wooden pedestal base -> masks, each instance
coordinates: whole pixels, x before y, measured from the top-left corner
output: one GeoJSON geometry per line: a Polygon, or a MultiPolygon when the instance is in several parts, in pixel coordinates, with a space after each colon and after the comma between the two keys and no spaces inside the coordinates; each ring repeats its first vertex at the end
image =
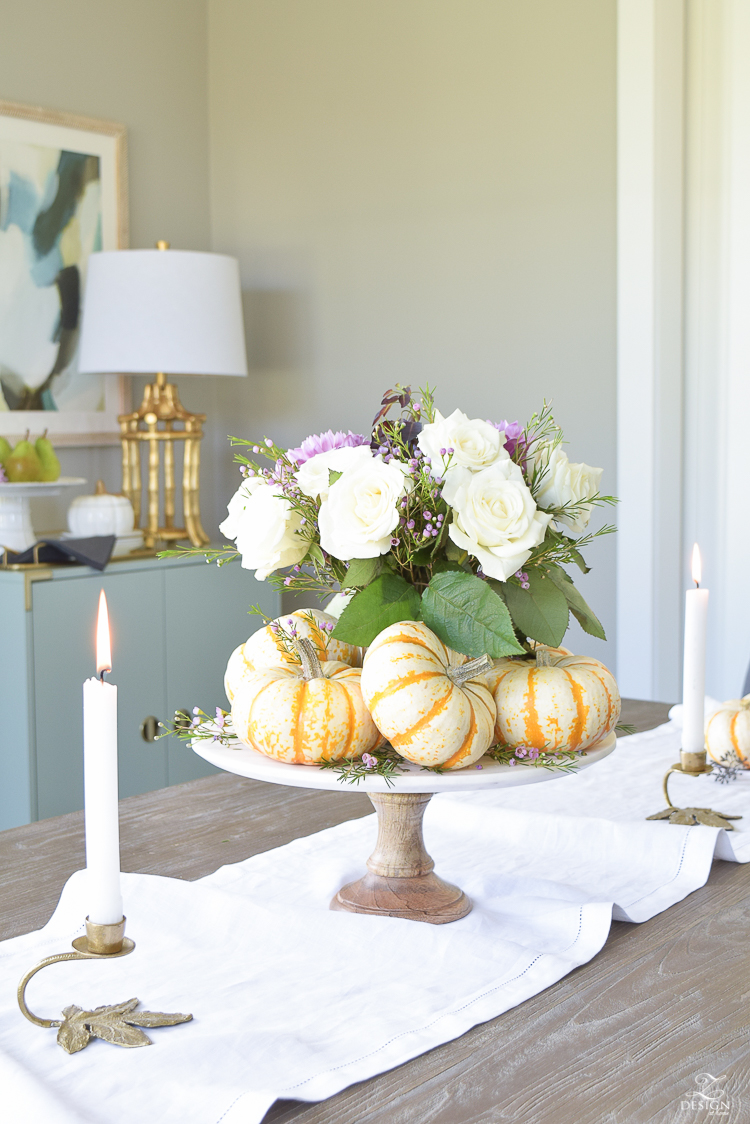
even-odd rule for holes
{"type": "Polygon", "coordinates": [[[368,873],[358,881],[345,885],[332,900],[330,909],[375,915],[397,917],[437,924],[452,922],[468,914],[472,907],[470,899],[457,887],[440,879],[433,871],[434,863],[425,849],[422,830],[424,812],[432,794],[393,793],[379,794],[368,794],[378,814],[378,836],[375,850],[367,861],[368,873]]]}

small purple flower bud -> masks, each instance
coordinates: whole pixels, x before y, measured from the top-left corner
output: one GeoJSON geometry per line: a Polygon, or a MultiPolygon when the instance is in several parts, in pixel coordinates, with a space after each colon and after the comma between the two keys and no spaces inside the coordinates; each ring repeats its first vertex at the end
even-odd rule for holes
{"type": "Polygon", "coordinates": [[[477,764],[476,767],[477,770],[482,770],[483,768],[484,767],[480,764],[477,764]]]}
{"type": "Polygon", "coordinates": [[[433,525],[431,523],[427,523],[425,527],[426,531],[431,533],[433,529],[433,525]]]}
{"type": "Polygon", "coordinates": [[[437,516],[437,520],[438,524],[442,523],[444,519],[444,515],[440,512],[437,516]]]}
{"type": "Polygon", "coordinates": [[[442,477],[435,477],[435,483],[438,485],[442,485],[444,478],[442,477]]]}
{"type": "Polygon", "coordinates": [[[432,537],[437,537],[439,534],[439,529],[434,529],[431,531],[432,537]]]}
{"type": "Polygon", "coordinates": [[[398,546],[400,542],[399,538],[395,537],[392,537],[390,541],[392,546],[398,546]]]}
{"type": "Polygon", "coordinates": [[[516,764],[516,763],[515,759],[512,759],[507,763],[511,766],[515,766],[516,764]]]}
{"type": "Polygon", "coordinates": [[[424,516],[426,520],[431,521],[433,517],[431,512],[429,511],[424,511],[424,516]]]}
{"type": "Polygon", "coordinates": [[[448,455],[452,455],[455,453],[455,449],[451,447],[450,446],[447,450],[448,455]]]}
{"type": "Polygon", "coordinates": [[[414,404],[413,402],[413,408],[416,413],[419,413],[421,410],[421,406],[419,403],[415,402],[414,404]]]}
{"type": "Polygon", "coordinates": [[[445,456],[447,451],[445,447],[442,447],[440,450],[440,455],[444,457],[445,456]]]}
{"type": "Polygon", "coordinates": [[[301,525],[305,525],[307,521],[305,517],[301,517],[300,521],[301,525]]]}
{"type": "Polygon", "coordinates": [[[415,526],[415,521],[412,519],[406,523],[406,525],[409,530],[413,530],[415,526]]]}
{"type": "Polygon", "coordinates": [[[267,438],[266,437],[265,442],[266,446],[270,448],[273,447],[273,442],[271,439],[267,438]]]}
{"type": "Polygon", "coordinates": [[[259,454],[258,453],[260,452],[260,447],[256,445],[254,445],[252,449],[253,453],[259,454]]]}
{"type": "Polygon", "coordinates": [[[284,580],[284,585],[288,587],[291,583],[291,577],[287,576],[284,580]]]}
{"type": "Polygon", "coordinates": [[[428,530],[424,530],[423,534],[423,538],[430,538],[431,536],[430,531],[428,530]]]}

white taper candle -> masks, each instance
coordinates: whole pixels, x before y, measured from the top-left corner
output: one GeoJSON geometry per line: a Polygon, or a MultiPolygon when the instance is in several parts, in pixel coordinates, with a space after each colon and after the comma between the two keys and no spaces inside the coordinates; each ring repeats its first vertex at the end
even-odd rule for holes
{"type": "MultiPolygon", "coordinates": [[[[96,924],[113,924],[122,921],[123,911],[120,884],[120,868],[118,800],[117,693],[117,686],[104,682],[103,678],[90,678],[83,686],[84,765],[84,814],[85,824],[88,918],[96,924]]],[[[110,671],[109,632],[106,598],[101,591],[97,624],[97,672],[110,671]]]]}
{"type": "MultiPolygon", "coordinates": [[[[705,726],[704,709],[707,613],[709,593],[708,589],[697,588],[686,590],[684,646],[683,683],[683,718],[682,751],[692,753],[701,752],[704,748],[704,730],[705,726]]],[[[696,543],[693,550],[692,567],[692,577],[698,588],[701,578],[701,565],[700,554],[696,543]]]]}

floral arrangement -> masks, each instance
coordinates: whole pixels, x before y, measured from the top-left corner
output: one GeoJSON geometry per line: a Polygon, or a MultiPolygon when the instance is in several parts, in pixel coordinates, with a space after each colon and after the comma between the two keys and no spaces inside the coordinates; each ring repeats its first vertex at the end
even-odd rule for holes
{"type": "Polygon", "coordinates": [[[429,387],[414,396],[408,386],[386,392],[369,434],[331,432],[310,436],[297,448],[283,449],[268,437],[255,443],[229,438],[246,451],[235,455],[244,479],[230,502],[221,531],[234,545],[203,553],[222,564],[239,556],[242,566],[282,589],[318,594],[342,592],[348,600],[336,624],[332,637],[364,648],[387,626],[402,620],[422,620],[448,647],[469,657],[523,655],[539,644],[557,647],[566,633],[571,612],[588,634],[605,639],[604,629],[563,567],[573,565],[588,571],[581,551],[597,537],[615,530],[610,526],[587,530],[594,507],[616,502],[598,491],[602,470],[568,460],[562,435],[547,404],[526,423],[471,419],[457,409],[446,418],[436,407],[429,387]]]}

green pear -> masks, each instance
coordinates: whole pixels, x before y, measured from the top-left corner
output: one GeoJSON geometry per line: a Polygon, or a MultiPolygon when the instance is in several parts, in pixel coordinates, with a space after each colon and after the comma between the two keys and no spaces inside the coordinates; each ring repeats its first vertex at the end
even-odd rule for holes
{"type": "Polygon", "coordinates": [[[41,463],[34,447],[28,439],[29,431],[27,430],[25,438],[18,442],[10,455],[4,463],[4,468],[8,481],[13,483],[35,481],[40,480],[42,471],[41,463]]]}
{"type": "Polygon", "coordinates": [[[12,453],[12,449],[8,441],[4,437],[0,437],[0,466],[4,465],[5,459],[12,453]]]}
{"type": "Polygon", "coordinates": [[[50,482],[55,481],[59,478],[61,469],[60,463],[55,453],[52,443],[47,437],[47,429],[37,440],[35,444],[35,450],[41,465],[41,471],[40,480],[50,482]]]}

